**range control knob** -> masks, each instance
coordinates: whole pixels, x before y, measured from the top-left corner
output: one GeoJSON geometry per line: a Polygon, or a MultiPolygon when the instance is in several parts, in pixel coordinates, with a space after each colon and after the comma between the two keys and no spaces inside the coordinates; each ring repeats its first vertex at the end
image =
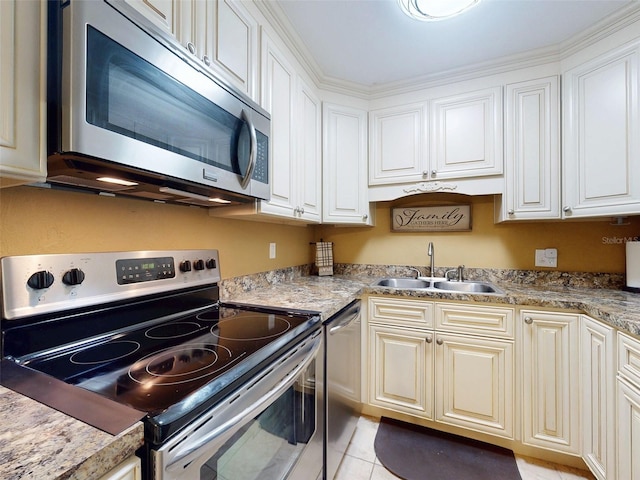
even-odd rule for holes
{"type": "Polygon", "coordinates": [[[77,268],[73,268],[64,273],[62,280],[63,284],[71,286],[80,284],[85,280],[85,275],[83,271],[77,268]]]}
{"type": "Polygon", "coordinates": [[[27,282],[27,285],[32,288],[38,290],[47,288],[51,286],[54,282],[54,276],[50,272],[42,270],[44,271],[39,271],[31,275],[27,282]]]}
{"type": "Polygon", "coordinates": [[[192,266],[191,261],[187,260],[181,262],[179,266],[180,271],[183,272],[189,272],[192,270],[192,266]]]}
{"type": "Polygon", "coordinates": [[[216,268],[216,260],[214,259],[208,259],[206,262],[206,268],[208,269],[212,269],[216,268]]]}
{"type": "Polygon", "coordinates": [[[204,270],[205,266],[205,264],[203,260],[201,259],[199,259],[194,261],[193,266],[195,270],[204,270]]]}

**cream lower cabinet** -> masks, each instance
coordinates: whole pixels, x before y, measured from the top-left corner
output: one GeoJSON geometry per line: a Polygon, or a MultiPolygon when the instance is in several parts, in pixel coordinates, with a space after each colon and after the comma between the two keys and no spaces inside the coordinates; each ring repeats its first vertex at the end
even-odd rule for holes
{"type": "Polygon", "coordinates": [[[640,480],[640,342],[627,335],[618,332],[617,417],[616,430],[617,446],[617,467],[616,478],[620,480],[640,480]]]}
{"type": "Polygon", "coordinates": [[[370,404],[379,406],[433,420],[433,332],[406,328],[371,325],[369,329],[370,335],[370,364],[372,368],[370,384],[370,404]]]}
{"type": "Polygon", "coordinates": [[[99,480],[142,480],[141,467],[141,462],[139,458],[135,456],[132,456],[110,471],[100,478],[99,480]]]}
{"type": "Polygon", "coordinates": [[[615,443],[615,333],[613,329],[587,316],[583,315],[581,319],[580,338],[581,359],[580,364],[582,385],[581,389],[582,395],[582,456],[592,473],[600,480],[616,478],[615,443]]]}
{"type": "Polygon", "coordinates": [[[410,299],[371,297],[369,301],[369,362],[370,404],[413,415],[422,418],[513,439],[514,431],[514,352],[513,331],[507,324],[513,325],[513,309],[509,308],[436,303],[410,299]],[[430,316],[432,307],[437,328],[433,331],[430,316]],[[438,329],[442,325],[449,325],[450,332],[438,329]],[[480,333],[476,335],[464,334],[465,330],[480,333]]]}
{"type": "Polygon", "coordinates": [[[522,441],[526,444],[571,454],[580,454],[580,408],[579,355],[579,314],[560,313],[522,309],[520,313],[518,325],[521,329],[522,399],[522,441]]]}
{"type": "Polygon", "coordinates": [[[447,424],[464,427],[513,439],[514,384],[514,348],[513,341],[490,339],[437,332],[435,350],[435,383],[436,387],[435,408],[435,420],[447,424]]]}

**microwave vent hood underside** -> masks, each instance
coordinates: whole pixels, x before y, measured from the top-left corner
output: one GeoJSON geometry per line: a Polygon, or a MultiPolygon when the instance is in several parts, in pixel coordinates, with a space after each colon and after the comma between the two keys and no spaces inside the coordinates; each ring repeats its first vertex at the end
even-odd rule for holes
{"type": "Polygon", "coordinates": [[[221,207],[251,203],[256,200],[251,197],[147,171],[144,171],[113,164],[107,161],[77,154],[57,154],[48,156],[48,173],[47,182],[54,186],[97,193],[104,193],[160,202],[207,207],[221,207]],[[133,186],[128,186],[104,182],[96,179],[100,177],[113,177],[137,183],[133,186]],[[212,201],[208,198],[218,199],[223,202],[212,201]]]}

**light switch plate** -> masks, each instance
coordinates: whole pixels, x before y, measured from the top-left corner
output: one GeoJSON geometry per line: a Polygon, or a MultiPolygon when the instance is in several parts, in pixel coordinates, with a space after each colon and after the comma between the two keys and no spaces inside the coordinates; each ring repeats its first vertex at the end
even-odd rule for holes
{"type": "Polygon", "coordinates": [[[269,258],[271,259],[275,259],[276,257],[276,243],[270,243],[269,246],[269,258]]]}
{"type": "Polygon", "coordinates": [[[549,248],[545,249],[535,249],[535,266],[540,267],[546,267],[557,268],[557,249],[553,248],[549,248]]]}

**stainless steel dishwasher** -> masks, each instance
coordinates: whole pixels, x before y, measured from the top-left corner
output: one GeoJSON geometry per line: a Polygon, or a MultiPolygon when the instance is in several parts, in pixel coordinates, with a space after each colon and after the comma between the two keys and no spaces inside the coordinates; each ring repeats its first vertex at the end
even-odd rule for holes
{"type": "Polygon", "coordinates": [[[361,410],[361,347],[360,300],[355,300],[324,323],[325,357],[324,379],[325,391],[324,399],[325,409],[324,459],[323,479],[333,479],[336,473],[354,432],[361,410]]]}

